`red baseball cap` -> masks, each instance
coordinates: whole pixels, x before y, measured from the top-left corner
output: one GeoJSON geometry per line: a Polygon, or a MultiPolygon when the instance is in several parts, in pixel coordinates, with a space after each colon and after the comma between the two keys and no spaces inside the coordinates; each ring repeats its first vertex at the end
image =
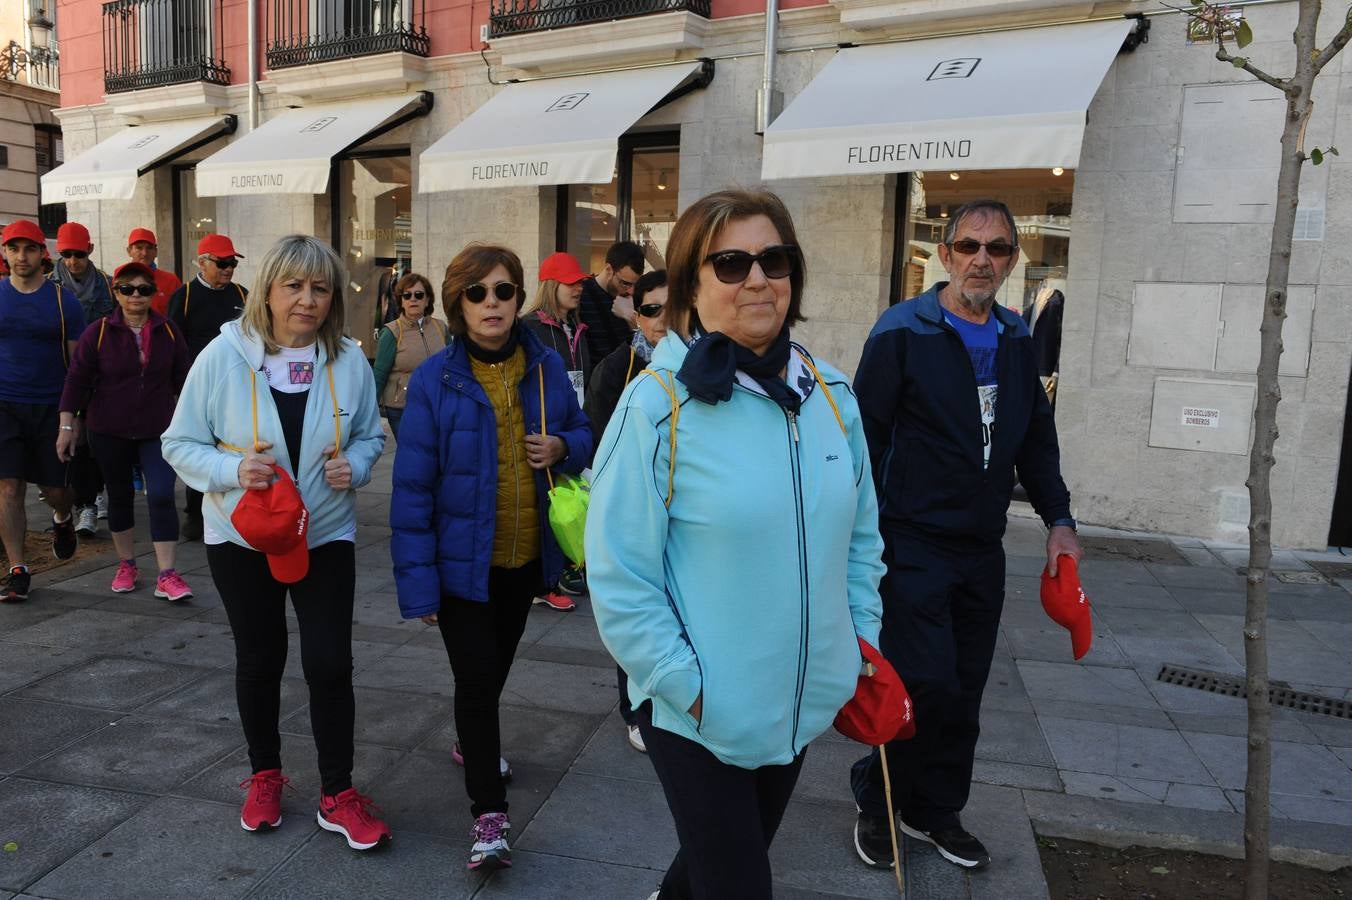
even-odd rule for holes
{"type": "Polygon", "coordinates": [[[88,229],[80,223],[68,222],[58,227],[57,246],[58,252],[69,250],[75,250],[83,252],[88,252],[92,246],[92,242],[88,229]]]}
{"type": "Polygon", "coordinates": [[[571,254],[564,252],[555,252],[542,261],[539,272],[540,281],[550,280],[569,285],[575,284],[589,277],[588,273],[584,272],[577,261],[571,254]]]}
{"type": "Polygon", "coordinates": [[[1044,610],[1053,621],[1069,630],[1071,634],[1074,660],[1080,660],[1092,646],[1093,632],[1090,603],[1082,588],[1074,557],[1062,554],[1058,559],[1058,574],[1053,578],[1045,567],[1041,577],[1041,599],[1044,610]]]}
{"type": "Polygon", "coordinates": [[[139,274],[144,276],[154,283],[155,277],[154,270],[148,266],[138,262],[130,261],[119,266],[114,270],[113,279],[121,278],[124,274],[129,276],[139,274]]]}
{"type": "Polygon", "coordinates": [[[234,247],[230,238],[221,234],[211,233],[206,235],[199,241],[197,249],[198,256],[206,254],[216,257],[236,257],[243,258],[243,254],[239,253],[234,247]]]}
{"type": "Polygon", "coordinates": [[[837,730],[848,737],[871,746],[877,746],[895,740],[906,740],[914,736],[916,727],[912,700],[900,677],[888,660],[875,648],[862,638],[857,638],[861,654],[865,662],[871,664],[871,668],[859,676],[854,696],[838,711],[833,724],[837,730]]]}
{"type": "Polygon", "coordinates": [[[18,219],[5,226],[0,236],[0,245],[6,245],[13,241],[23,239],[39,245],[45,248],[46,244],[46,237],[42,230],[35,222],[25,219],[18,219]]]}
{"type": "Polygon", "coordinates": [[[146,242],[151,244],[157,246],[158,242],[153,231],[147,228],[139,227],[133,229],[129,234],[127,241],[127,247],[139,242],[146,242]]]}
{"type": "Polygon", "coordinates": [[[290,475],[278,465],[272,467],[278,477],[267,489],[245,491],[230,518],[240,537],[254,549],[266,554],[271,573],[279,582],[296,583],[307,575],[309,564],[307,537],[308,525],[308,511],[290,475]]]}

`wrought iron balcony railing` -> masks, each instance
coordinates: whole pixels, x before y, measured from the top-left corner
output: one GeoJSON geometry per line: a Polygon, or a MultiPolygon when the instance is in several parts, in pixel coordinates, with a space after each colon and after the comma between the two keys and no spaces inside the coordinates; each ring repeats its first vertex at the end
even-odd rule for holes
{"type": "Polygon", "coordinates": [[[392,52],[401,52],[423,57],[429,55],[430,43],[426,28],[426,0],[269,0],[267,66],[272,69],[392,52]]]}
{"type": "Polygon", "coordinates": [[[659,13],[687,11],[706,18],[711,16],[711,0],[492,0],[490,7],[490,36],[497,37],[539,31],[569,26],[659,13]]]}
{"type": "Polygon", "coordinates": [[[151,87],[200,81],[223,85],[229,85],[230,73],[225,63],[223,49],[224,30],[221,9],[223,0],[112,0],[103,4],[103,27],[106,94],[151,87]]]}

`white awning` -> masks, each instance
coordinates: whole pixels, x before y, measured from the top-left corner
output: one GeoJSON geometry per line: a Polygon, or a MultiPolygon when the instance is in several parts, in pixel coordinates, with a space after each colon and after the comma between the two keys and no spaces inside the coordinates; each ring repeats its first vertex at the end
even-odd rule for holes
{"type": "Polygon", "coordinates": [[[311,106],[287,110],[196,165],[196,189],[199,196],[225,196],[271,194],[315,194],[327,191],[332,158],[365,139],[371,132],[428,100],[423,93],[311,106]]]}
{"type": "Polygon", "coordinates": [[[127,127],[83,153],[41,176],[42,204],[51,204],[95,200],[125,200],[133,197],[139,176],[198,144],[219,134],[234,130],[233,117],[216,116],[127,127]]]}
{"type": "Polygon", "coordinates": [[[417,189],[422,193],[465,189],[611,182],[621,135],[670,93],[701,70],[704,64],[697,62],[645,69],[549,79],[507,86],[421,154],[417,189]]]}
{"type": "Polygon", "coordinates": [[[1078,163],[1087,107],[1134,23],[1125,19],[921,40],[840,50],[764,134],[762,178],[771,179],[910,171],[1073,167],[1078,163]]]}

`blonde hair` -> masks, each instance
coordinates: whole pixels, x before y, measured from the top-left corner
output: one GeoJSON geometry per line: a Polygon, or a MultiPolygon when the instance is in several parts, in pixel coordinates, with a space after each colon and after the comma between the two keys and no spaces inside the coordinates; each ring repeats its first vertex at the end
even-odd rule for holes
{"type": "Polygon", "coordinates": [[[273,285],[288,278],[326,282],[331,288],[331,305],[327,316],[319,326],[317,340],[322,343],[330,359],[335,359],[341,354],[345,324],[344,289],[347,282],[347,274],[340,258],[328,244],[313,236],[294,234],[282,238],[266,251],[261,259],[253,290],[248,295],[241,321],[244,332],[261,338],[268,353],[276,353],[279,348],[273,334],[271,310],[268,304],[268,295],[273,285]]]}
{"type": "Polygon", "coordinates": [[[555,320],[561,322],[566,320],[567,314],[561,307],[558,300],[558,292],[561,282],[554,280],[544,280],[539,283],[536,293],[522,311],[523,317],[540,309],[555,320]]]}

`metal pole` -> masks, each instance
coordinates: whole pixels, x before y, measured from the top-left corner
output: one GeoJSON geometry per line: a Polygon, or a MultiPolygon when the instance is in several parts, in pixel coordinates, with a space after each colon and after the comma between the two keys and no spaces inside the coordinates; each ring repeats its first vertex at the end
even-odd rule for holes
{"type": "Polygon", "coordinates": [[[250,133],[258,127],[258,75],[257,52],[258,35],[257,4],[262,0],[247,0],[247,38],[248,42],[247,55],[248,77],[248,116],[250,133]]]}
{"type": "Polygon", "coordinates": [[[756,134],[763,134],[779,113],[782,102],[782,96],[775,88],[775,75],[777,48],[778,0],[766,0],[764,54],[762,83],[757,92],[756,105],[756,134]]]}

